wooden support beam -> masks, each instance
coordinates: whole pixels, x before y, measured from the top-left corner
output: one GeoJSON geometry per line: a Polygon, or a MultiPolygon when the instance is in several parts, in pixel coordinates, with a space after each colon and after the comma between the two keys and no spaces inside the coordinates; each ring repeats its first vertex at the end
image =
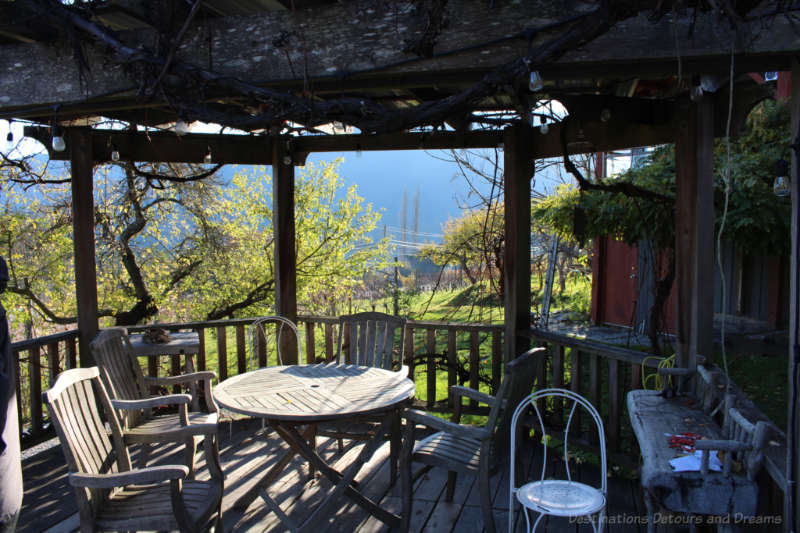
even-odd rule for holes
{"type": "Polygon", "coordinates": [[[530,280],[530,231],[531,225],[530,192],[531,180],[534,174],[534,146],[536,138],[533,129],[527,126],[520,125],[507,128],[504,135],[504,169],[505,193],[504,197],[505,221],[504,286],[505,328],[505,340],[504,361],[509,362],[529,348],[530,312],[531,299],[530,280]]]}
{"type": "Polygon", "coordinates": [[[713,171],[714,105],[712,97],[704,96],[699,103],[688,103],[679,117],[675,147],[676,159],[675,259],[676,263],[676,331],[677,347],[676,366],[684,368],[695,368],[697,353],[710,357],[713,353],[713,320],[714,232],[713,171]]]}
{"type": "MultiPolygon", "coordinates": [[[[272,142],[273,194],[273,208],[275,303],[276,314],[297,322],[296,281],[295,213],[294,185],[294,166],[287,140],[272,142]]],[[[292,335],[281,335],[281,355],[284,364],[298,364],[298,348],[292,335]]]]}
{"type": "MultiPolygon", "coordinates": [[[[408,45],[421,41],[427,27],[426,11],[417,9],[414,1],[407,0],[367,9],[355,3],[342,2],[290,12],[266,12],[245,17],[224,17],[202,20],[188,30],[174,61],[212,68],[220,75],[275,87],[290,81],[299,83],[300,89],[326,82],[332,87],[357,79],[365,89],[392,80],[410,80],[421,74],[436,74],[444,84],[451,73],[486,73],[522,56],[565,30],[563,24],[550,32],[529,32],[564,21],[566,12],[572,17],[596,9],[593,2],[562,4],[538,2],[495,2],[492,7],[483,0],[452,0],[447,3],[446,23],[437,35],[432,57],[422,57],[408,51],[408,45]],[[288,46],[275,46],[276,36],[287,35],[288,46]],[[304,65],[299,77],[296,65],[304,65]]],[[[645,8],[641,14],[621,21],[603,35],[547,64],[537,66],[546,80],[597,77],[641,77],[645,75],[674,75],[679,54],[684,74],[724,71],[730,51],[727,41],[718,37],[720,21],[716,14],[690,11],[652,23],[645,8]],[[687,36],[692,27],[692,39],[682,38],[677,51],[674,35],[687,36]]],[[[103,101],[122,95],[134,100],[141,86],[126,66],[109,61],[107,48],[89,43],[82,49],[89,67],[81,72],[71,56],[72,50],[62,42],[5,44],[0,47],[0,87],[0,111],[72,102],[103,101]],[[88,84],[82,73],[91,72],[88,84]]],[[[737,51],[736,67],[764,70],[785,70],[793,53],[800,49],[800,39],[788,16],[740,23],[743,35],[751,28],[746,51],[737,51]]],[[[121,33],[126,45],[150,47],[157,36],[154,29],[145,28],[121,33]]],[[[429,77],[420,86],[431,87],[437,85],[429,77]]]]}
{"type": "MultiPolygon", "coordinates": [[[[696,213],[694,282],[692,292],[692,336],[695,340],[695,353],[703,355],[710,360],[713,356],[714,338],[713,322],[714,308],[714,273],[716,268],[715,253],[715,220],[713,178],[714,140],[714,102],[712,98],[705,97],[695,106],[697,134],[695,208],[696,213]]],[[[694,364],[690,357],[690,364],[694,364]]]]}
{"type": "MultiPolygon", "coordinates": [[[[267,136],[189,134],[181,137],[169,132],[123,132],[103,130],[91,130],[91,142],[94,161],[98,163],[111,161],[111,144],[115,144],[123,160],[201,163],[210,147],[214,164],[272,164],[271,138],[267,136]]],[[[302,166],[308,153],[355,151],[419,150],[494,148],[503,141],[503,132],[499,130],[463,132],[398,133],[374,135],[326,135],[293,137],[292,141],[293,163],[302,166]]],[[[601,151],[611,151],[631,147],[656,145],[672,142],[675,136],[674,125],[668,121],[652,124],[629,122],[617,117],[608,122],[586,119],[581,122],[581,127],[569,129],[568,150],[571,155],[601,151]]],[[[536,134],[536,144],[531,149],[532,158],[540,159],[561,156],[560,124],[554,124],[547,135],[536,134]]],[[[68,153],[51,151],[49,128],[29,126],[24,129],[25,136],[39,140],[48,151],[52,160],[68,160],[68,153]]],[[[653,102],[661,107],[666,104],[653,102]]]]}
{"type": "MultiPolygon", "coordinates": [[[[800,403],[800,375],[797,346],[800,341],[800,165],[798,149],[792,150],[791,169],[791,201],[792,205],[791,232],[790,308],[789,333],[789,372],[787,438],[787,479],[794,482],[786,489],[785,505],[785,515],[787,522],[786,531],[796,532],[800,526],[800,486],[797,482],[800,475],[800,403]]],[[[791,123],[793,142],[800,140],[800,62],[796,59],[792,60],[791,88],[791,123]]]]}
{"type": "Polygon", "coordinates": [[[76,287],[77,323],[80,334],[79,341],[80,366],[85,367],[94,366],[94,361],[89,349],[89,344],[98,332],[98,310],[96,276],[94,227],[93,174],[93,161],[90,137],[87,130],[73,130],[68,132],[67,140],[71,163],[71,174],[74,260],[76,287]]]}

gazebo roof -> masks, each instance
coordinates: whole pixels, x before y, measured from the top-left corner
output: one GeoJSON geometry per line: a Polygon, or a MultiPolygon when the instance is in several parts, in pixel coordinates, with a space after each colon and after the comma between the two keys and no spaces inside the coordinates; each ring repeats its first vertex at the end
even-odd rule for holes
{"type": "Polygon", "coordinates": [[[0,116],[50,123],[57,105],[57,120],[90,125],[102,116],[151,127],[194,118],[255,132],[276,132],[287,126],[310,130],[333,121],[354,126],[364,132],[391,132],[444,124],[461,131],[481,123],[491,126],[528,116],[539,102],[554,98],[592,117],[622,99],[641,108],[640,99],[671,99],[689,89],[693,76],[706,75],[711,83],[722,83],[730,68],[731,50],[740,83],[754,85],[745,72],[786,69],[800,42],[787,13],[778,13],[773,2],[751,2],[737,11],[671,7],[673,2],[638,2],[429,0],[412,2],[369,3],[326,0],[266,0],[159,2],[148,8],[141,2],[114,0],[103,2],[79,2],[72,6],[47,1],[2,3],[0,13],[6,22],[0,29],[0,116]],[[531,92],[528,82],[531,71],[540,73],[544,86],[531,92]]]}

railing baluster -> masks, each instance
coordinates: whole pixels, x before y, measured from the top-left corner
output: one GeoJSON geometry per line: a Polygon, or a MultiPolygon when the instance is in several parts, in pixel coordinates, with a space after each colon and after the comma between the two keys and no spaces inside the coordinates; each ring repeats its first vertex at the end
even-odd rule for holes
{"type": "MultiPolygon", "coordinates": [[[[580,350],[576,348],[572,348],[571,353],[571,374],[570,378],[571,384],[570,389],[577,394],[581,394],[581,389],[582,359],[580,350]]],[[[583,436],[581,413],[580,409],[576,409],[573,419],[574,428],[576,428],[579,436],[583,436]]]]}
{"type": "Polygon", "coordinates": [[[267,340],[266,335],[266,330],[264,326],[256,328],[255,334],[256,338],[255,340],[259,369],[268,366],[267,340]]]}
{"type": "MultiPolygon", "coordinates": [[[[470,388],[477,390],[479,389],[479,367],[480,363],[479,344],[479,332],[474,330],[470,332],[470,351],[469,355],[470,359],[470,366],[469,370],[470,378],[470,388]]],[[[477,402],[474,400],[470,400],[470,407],[474,408],[478,406],[477,402]]]]}
{"type": "Polygon", "coordinates": [[[220,382],[228,378],[227,352],[227,339],[225,326],[217,326],[216,330],[217,334],[218,369],[218,374],[220,382]]]}
{"type": "Polygon", "coordinates": [[[305,324],[306,339],[305,340],[305,349],[306,355],[305,359],[307,364],[312,364],[316,362],[315,330],[315,324],[308,320],[305,324]]]}
{"type": "Polygon", "coordinates": [[[406,328],[404,354],[408,362],[409,372],[409,377],[413,382],[415,379],[415,358],[414,348],[415,350],[414,341],[414,328],[408,324],[406,328]]]}
{"type": "Polygon", "coordinates": [[[637,390],[642,388],[642,366],[637,364],[631,364],[631,377],[630,384],[631,390],[637,390]]]}
{"type": "MultiPolygon", "coordinates": [[[[553,387],[558,388],[563,388],[564,382],[563,376],[564,372],[565,348],[562,344],[554,347],[552,361],[552,371],[553,387]]],[[[560,425],[563,419],[563,402],[559,399],[554,399],[553,416],[556,423],[560,425]]]]}
{"type": "Polygon", "coordinates": [[[608,387],[609,407],[607,423],[607,440],[610,450],[615,451],[619,449],[620,421],[619,417],[621,416],[620,406],[619,373],[619,361],[616,359],[608,359],[608,366],[609,370],[608,379],[608,387]]]}
{"type": "Polygon", "coordinates": [[[492,337],[492,365],[491,388],[492,394],[496,394],[499,389],[502,377],[503,359],[501,331],[496,330],[491,333],[492,337]]]}
{"type": "Polygon", "coordinates": [[[244,373],[248,370],[247,366],[246,340],[245,339],[245,325],[240,324],[235,327],[236,341],[237,365],[237,372],[240,374],[244,373]]]}
{"type": "Polygon", "coordinates": [[[436,330],[432,328],[428,328],[426,332],[427,372],[426,371],[427,389],[427,395],[426,402],[429,409],[433,408],[436,400],[436,368],[435,364],[436,350],[436,330]]]}
{"type": "Polygon", "coordinates": [[[201,371],[206,370],[206,360],[205,337],[205,328],[196,328],[199,340],[199,345],[197,357],[197,369],[201,371]]]}
{"type": "Polygon", "coordinates": [[[59,350],[59,346],[58,342],[54,342],[47,344],[46,349],[48,364],[48,369],[49,373],[48,380],[51,387],[55,381],[56,377],[60,372],[59,350]]]}
{"type": "MultiPolygon", "coordinates": [[[[342,345],[337,349],[344,350],[344,362],[350,365],[351,358],[351,354],[350,323],[339,326],[344,328],[343,333],[339,333],[342,335],[342,345]]],[[[341,353],[340,356],[341,359],[341,353]]]]}
{"type": "Polygon", "coordinates": [[[42,402],[41,373],[40,359],[41,353],[39,346],[30,349],[28,353],[29,358],[28,363],[29,381],[30,397],[31,403],[30,407],[31,413],[31,431],[32,435],[37,436],[41,433],[43,422],[42,402]]]}
{"type": "MultiPolygon", "coordinates": [[[[591,354],[589,360],[589,395],[590,401],[594,407],[600,411],[600,387],[599,364],[599,357],[595,354],[591,354]]],[[[590,432],[590,442],[595,443],[597,442],[597,436],[594,432],[590,432]]]]}
{"type": "Polygon", "coordinates": [[[325,333],[325,346],[326,362],[330,362],[333,361],[335,354],[334,355],[333,338],[333,328],[332,324],[327,323],[324,325],[325,333]]]}
{"type": "Polygon", "coordinates": [[[78,364],[77,359],[77,345],[76,338],[73,337],[65,340],[67,355],[66,359],[67,363],[67,368],[76,368],[78,364]]]}
{"type": "Polygon", "coordinates": [[[457,370],[459,362],[458,358],[456,330],[452,329],[448,329],[448,336],[447,360],[448,384],[448,407],[452,408],[454,404],[451,396],[449,392],[450,387],[457,384],[457,370]]]}

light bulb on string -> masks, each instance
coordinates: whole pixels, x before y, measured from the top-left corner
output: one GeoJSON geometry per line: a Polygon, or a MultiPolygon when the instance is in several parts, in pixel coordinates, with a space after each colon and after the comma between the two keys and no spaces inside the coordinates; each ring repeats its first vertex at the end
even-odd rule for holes
{"type": "Polygon", "coordinates": [[[531,71],[529,77],[529,90],[532,92],[537,92],[541,90],[544,86],[543,79],[538,71],[531,71]]]}
{"type": "Polygon", "coordinates": [[[608,122],[611,118],[611,110],[607,108],[603,108],[600,113],[600,121],[606,123],[604,122],[608,122]]]}
{"type": "Polygon", "coordinates": [[[210,145],[209,145],[206,152],[204,156],[204,160],[203,160],[205,164],[211,164],[212,162],[212,154],[211,150],[210,145]]]}
{"type": "Polygon", "coordinates": [[[773,193],[779,197],[788,197],[791,193],[791,181],[789,175],[789,170],[787,161],[781,158],[776,162],[775,171],[775,177],[773,183],[773,193]]]}
{"type": "Polygon", "coordinates": [[[120,160],[120,155],[119,151],[117,147],[113,142],[110,147],[111,149],[110,156],[112,161],[116,162],[120,160]]]}
{"type": "Polygon", "coordinates": [[[700,101],[703,96],[703,88],[699,77],[695,76],[692,81],[692,85],[690,89],[689,96],[691,101],[696,102],[700,101]]]}
{"type": "Polygon", "coordinates": [[[182,136],[189,132],[189,125],[183,118],[179,118],[176,122],[174,128],[175,135],[182,136]]]}
{"type": "Polygon", "coordinates": [[[542,135],[546,135],[549,131],[549,126],[544,116],[540,116],[540,123],[539,130],[542,135]]]}
{"type": "Polygon", "coordinates": [[[14,147],[14,137],[11,128],[11,123],[9,123],[9,130],[6,137],[6,147],[7,151],[11,151],[14,147]]]}
{"type": "Polygon", "coordinates": [[[60,128],[57,123],[54,123],[51,129],[52,135],[52,147],[54,151],[60,152],[66,150],[66,143],[60,128]]]}

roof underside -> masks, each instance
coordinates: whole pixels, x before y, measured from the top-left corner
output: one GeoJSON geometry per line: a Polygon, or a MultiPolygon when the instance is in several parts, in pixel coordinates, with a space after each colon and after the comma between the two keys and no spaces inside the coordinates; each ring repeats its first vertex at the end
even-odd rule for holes
{"type": "Polygon", "coordinates": [[[671,99],[687,92],[695,74],[723,83],[730,68],[730,51],[733,44],[737,82],[753,85],[746,72],[785,69],[800,46],[790,11],[770,16],[771,2],[751,2],[735,33],[724,14],[691,10],[659,12],[629,8],[632,2],[607,2],[615,11],[598,13],[600,3],[576,1],[430,0],[411,2],[374,2],[330,0],[203,0],[194,11],[191,2],[135,2],[131,0],[80,3],[78,8],[40,0],[33,2],[1,2],[0,13],[0,77],[0,116],[49,123],[58,104],[58,120],[92,124],[102,116],[142,125],[163,126],[181,117],[223,124],[252,131],[271,131],[295,124],[310,129],[336,120],[366,131],[398,131],[443,124],[462,130],[478,120],[487,124],[528,115],[542,100],[559,99],[570,105],[577,97],[671,99]],[[532,92],[527,84],[529,71],[541,72],[545,86],[532,92]],[[604,15],[608,28],[595,21],[604,15]]]}

